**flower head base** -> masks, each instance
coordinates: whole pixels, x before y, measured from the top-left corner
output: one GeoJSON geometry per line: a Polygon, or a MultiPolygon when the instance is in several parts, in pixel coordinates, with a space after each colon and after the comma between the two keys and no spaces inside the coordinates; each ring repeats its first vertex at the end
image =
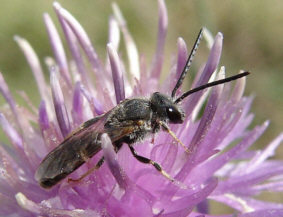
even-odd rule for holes
{"type": "MultiPolygon", "coordinates": [[[[42,159],[76,128],[82,123],[111,109],[118,103],[126,98],[137,96],[148,96],[158,90],[169,95],[180,75],[187,59],[187,48],[183,39],[178,38],[178,51],[176,64],[172,68],[164,84],[158,83],[163,63],[163,53],[167,29],[167,14],[164,0],[159,0],[159,20],[158,43],[151,67],[147,68],[139,54],[121,13],[114,3],[114,17],[110,17],[109,42],[107,46],[108,58],[103,65],[92,45],[85,31],[75,18],[58,4],[54,2],[54,7],[61,25],[73,59],[68,61],[56,28],[48,15],[43,15],[55,59],[46,59],[50,74],[50,87],[45,81],[39,60],[28,42],[18,36],[14,38],[24,53],[35,77],[42,101],[37,112],[31,104],[29,109],[16,104],[2,75],[0,73],[0,90],[10,107],[1,108],[0,123],[5,133],[12,143],[8,146],[3,144],[0,148],[0,197],[1,203],[0,214],[4,216],[122,216],[197,216],[208,213],[207,204],[209,200],[214,200],[232,207],[239,216],[283,216],[283,204],[260,201],[252,198],[263,191],[282,191],[282,161],[268,160],[274,154],[275,150],[283,139],[283,133],[269,144],[264,150],[254,151],[247,150],[262,134],[268,126],[268,122],[251,130],[247,129],[254,116],[249,114],[252,98],[243,96],[245,85],[245,78],[239,79],[233,89],[228,85],[220,85],[213,88],[195,93],[182,102],[186,117],[182,125],[173,125],[169,127],[192,153],[188,155],[167,132],[161,132],[155,136],[154,141],[143,141],[135,145],[136,152],[161,164],[164,170],[177,181],[173,184],[158,173],[153,167],[140,163],[133,157],[129,148],[125,144],[117,154],[108,136],[104,134],[101,139],[103,150],[69,176],[73,178],[78,178],[95,164],[103,155],[106,162],[100,169],[94,172],[78,183],[68,183],[66,179],[48,191],[41,188],[33,176],[42,159]],[[129,69],[124,64],[117,53],[120,39],[120,30],[124,38],[128,57],[129,69]],[[89,61],[90,69],[84,64],[80,47],[89,61]],[[199,112],[206,105],[201,118],[197,119],[199,112]],[[128,69],[131,78],[123,76],[128,69]],[[37,128],[31,123],[39,123],[37,128]],[[93,82],[91,72],[95,77],[93,82]]],[[[221,55],[223,35],[219,32],[213,40],[209,40],[211,50],[207,62],[198,72],[192,86],[197,87],[215,79],[225,78],[225,69],[221,66],[218,73],[218,65],[221,55]]],[[[180,96],[181,90],[176,90],[176,96],[180,96]]],[[[207,30],[204,38],[209,39],[207,30]]]]}

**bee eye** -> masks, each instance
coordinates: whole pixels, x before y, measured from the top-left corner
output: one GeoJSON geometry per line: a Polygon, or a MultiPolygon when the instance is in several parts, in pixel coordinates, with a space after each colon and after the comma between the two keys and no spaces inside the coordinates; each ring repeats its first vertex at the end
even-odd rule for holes
{"type": "Polygon", "coordinates": [[[167,107],[166,110],[166,114],[167,112],[168,118],[171,120],[169,121],[175,122],[179,122],[182,118],[180,112],[179,112],[175,109],[171,107],[167,107]]]}

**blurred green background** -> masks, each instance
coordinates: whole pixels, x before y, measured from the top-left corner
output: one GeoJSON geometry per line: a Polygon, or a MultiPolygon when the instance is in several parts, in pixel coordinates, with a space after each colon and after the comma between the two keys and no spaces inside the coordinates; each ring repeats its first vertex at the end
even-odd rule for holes
{"type": "MultiPolygon", "coordinates": [[[[233,1],[213,0],[178,1],[166,0],[169,19],[169,26],[166,45],[166,65],[163,69],[163,73],[168,72],[173,56],[177,51],[176,43],[179,36],[183,37],[190,49],[200,28],[205,25],[214,35],[220,30],[224,35],[224,47],[221,61],[221,65],[225,65],[228,75],[236,74],[240,69],[251,71],[252,75],[248,77],[246,95],[255,94],[256,96],[252,109],[256,116],[253,125],[259,124],[267,119],[271,120],[271,125],[264,135],[256,144],[262,148],[283,130],[283,118],[282,114],[283,108],[283,89],[282,85],[283,79],[283,16],[282,12],[283,1],[249,1],[243,0],[233,1]]],[[[15,0],[11,1],[2,1],[0,12],[0,69],[16,98],[16,90],[25,90],[37,106],[39,102],[39,95],[34,91],[36,87],[30,70],[23,55],[13,40],[15,34],[22,36],[29,41],[41,59],[52,54],[42,17],[43,12],[49,13],[58,27],[58,22],[52,7],[53,0],[15,0]]],[[[145,54],[149,64],[156,47],[157,17],[157,1],[149,0],[138,1],[128,0],[116,0],[127,20],[129,28],[141,53],[145,54]]],[[[108,18],[111,13],[111,1],[105,0],[82,0],[78,1],[60,0],[61,5],[71,12],[83,26],[87,32],[100,56],[104,59],[108,32],[108,18]]],[[[195,61],[195,66],[199,65],[206,59],[208,52],[203,45],[195,61]]],[[[277,150],[276,158],[283,158],[283,147],[277,150]]],[[[0,102],[2,105],[5,101],[1,98],[0,102]]],[[[45,70],[46,77],[48,78],[47,70],[45,70]]]]}

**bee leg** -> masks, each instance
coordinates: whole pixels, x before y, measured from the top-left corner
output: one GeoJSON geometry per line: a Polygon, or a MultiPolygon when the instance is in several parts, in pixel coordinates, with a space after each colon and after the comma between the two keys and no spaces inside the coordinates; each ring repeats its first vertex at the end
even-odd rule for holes
{"type": "Polygon", "coordinates": [[[186,153],[190,154],[192,152],[181,142],[183,141],[180,141],[174,133],[174,132],[170,130],[169,126],[165,123],[161,121],[159,121],[159,123],[163,128],[165,130],[172,136],[174,140],[180,144],[181,144],[181,145],[184,149],[186,152],[186,153]]]}
{"type": "Polygon", "coordinates": [[[70,178],[69,177],[68,182],[78,182],[80,181],[90,174],[94,171],[98,169],[103,165],[104,161],[104,157],[102,157],[97,163],[96,165],[91,168],[77,179],[74,179],[70,178]]]}
{"type": "Polygon", "coordinates": [[[158,170],[164,177],[168,179],[172,182],[173,182],[176,180],[170,176],[166,171],[164,171],[160,165],[154,161],[145,157],[138,155],[136,151],[133,147],[129,145],[129,147],[134,157],[139,161],[146,164],[150,164],[154,166],[156,170],[158,170]]]}
{"type": "Polygon", "coordinates": [[[154,133],[152,136],[151,143],[154,144],[155,138],[154,133]]]}

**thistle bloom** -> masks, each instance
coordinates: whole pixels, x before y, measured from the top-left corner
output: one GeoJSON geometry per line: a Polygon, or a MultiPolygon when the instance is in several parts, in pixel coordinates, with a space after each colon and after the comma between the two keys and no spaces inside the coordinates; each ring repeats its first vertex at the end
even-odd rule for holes
{"type": "MultiPolygon", "coordinates": [[[[234,88],[230,88],[230,84],[222,85],[192,95],[185,100],[182,105],[186,114],[184,124],[170,126],[180,140],[192,151],[189,155],[164,131],[155,136],[154,141],[143,141],[135,145],[137,151],[140,155],[149,157],[162,165],[165,171],[177,181],[172,183],[166,179],[151,166],[142,164],[135,159],[126,145],[116,154],[108,137],[102,136],[102,151],[72,174],[71,178],[77,178],[90,168],[104,155],[106,162],[100,169],[94,172],[78,183],[68,183],[66,179],[50,190],[42,189],[34,178],[35,172],[42,159],[72,131],[85,121],[108,111],[125,98],[141,96],[148,96],[155,91],[170,94],[185,64],[187,56],[186,44],[182,38],[178,38],[178,49],[176,61],[163,85],[159,83],[163,62],[163,53],[167,28],[167,16],[164,0],[159,0],[159,22],[157,46],[151,67],[147,67],[143,58],[139,54],[121,13],[117,6],[113,5],[114,13],[109,22],[109,43],[107,47],[108,58],[103,65],[83,28],[72,15],[55,2],[54,7],[63,31],[73,59],[68,62],[58,33],[48,14],[43,15],[55,59],[45,58],[50,74],[50,86],[46,83],[40,63],[30,44],[23,38],[16,35],[15,39],[25,55],[34,75],[42,101],[37,110],[30,102],[25,94],[21,93],[28,106],[23,107],[16,104],[1,73],[0,76],[0,90],[8,105],[1,108],[0,123],[11,144],[0,146],[0,199],[1,203],[0,216],[173,216],[208,216],[209,210],[208,204],[212,200],[225,204],[233,208],[234,212],[224,216],[283,216],[283,204],[262,201],[252,198],[264,191],[278,192],[283,190],[283,166],[282,161],[267,159],[272,156],[283,138],[282,133],[262,150],[248,150],[263,133],[268,126],[268,122],[249,130],[253,115],[249,113],[253,97],[244,97],[245,78],[238,80],[234,88]],[[125,41],[128,61],[125,65],[118,54],[120,30],[125,41]],[[206,104],[201,118],[197,118],[203,105],[206,104]],[[90,63],[86,65],[82,54],[90,63]],[[131,76],[124,76],[127,71],[131,76]]],[[[221,53],[223,36],[220,32],[212,40],[206,30],[205,37],[209,43],[210,54],[206,63],[199,70],[192,85],[196,87],[206,83],[210,80],[222,78],[226,75],[224,67],[217,68],[221,53]]]]}

